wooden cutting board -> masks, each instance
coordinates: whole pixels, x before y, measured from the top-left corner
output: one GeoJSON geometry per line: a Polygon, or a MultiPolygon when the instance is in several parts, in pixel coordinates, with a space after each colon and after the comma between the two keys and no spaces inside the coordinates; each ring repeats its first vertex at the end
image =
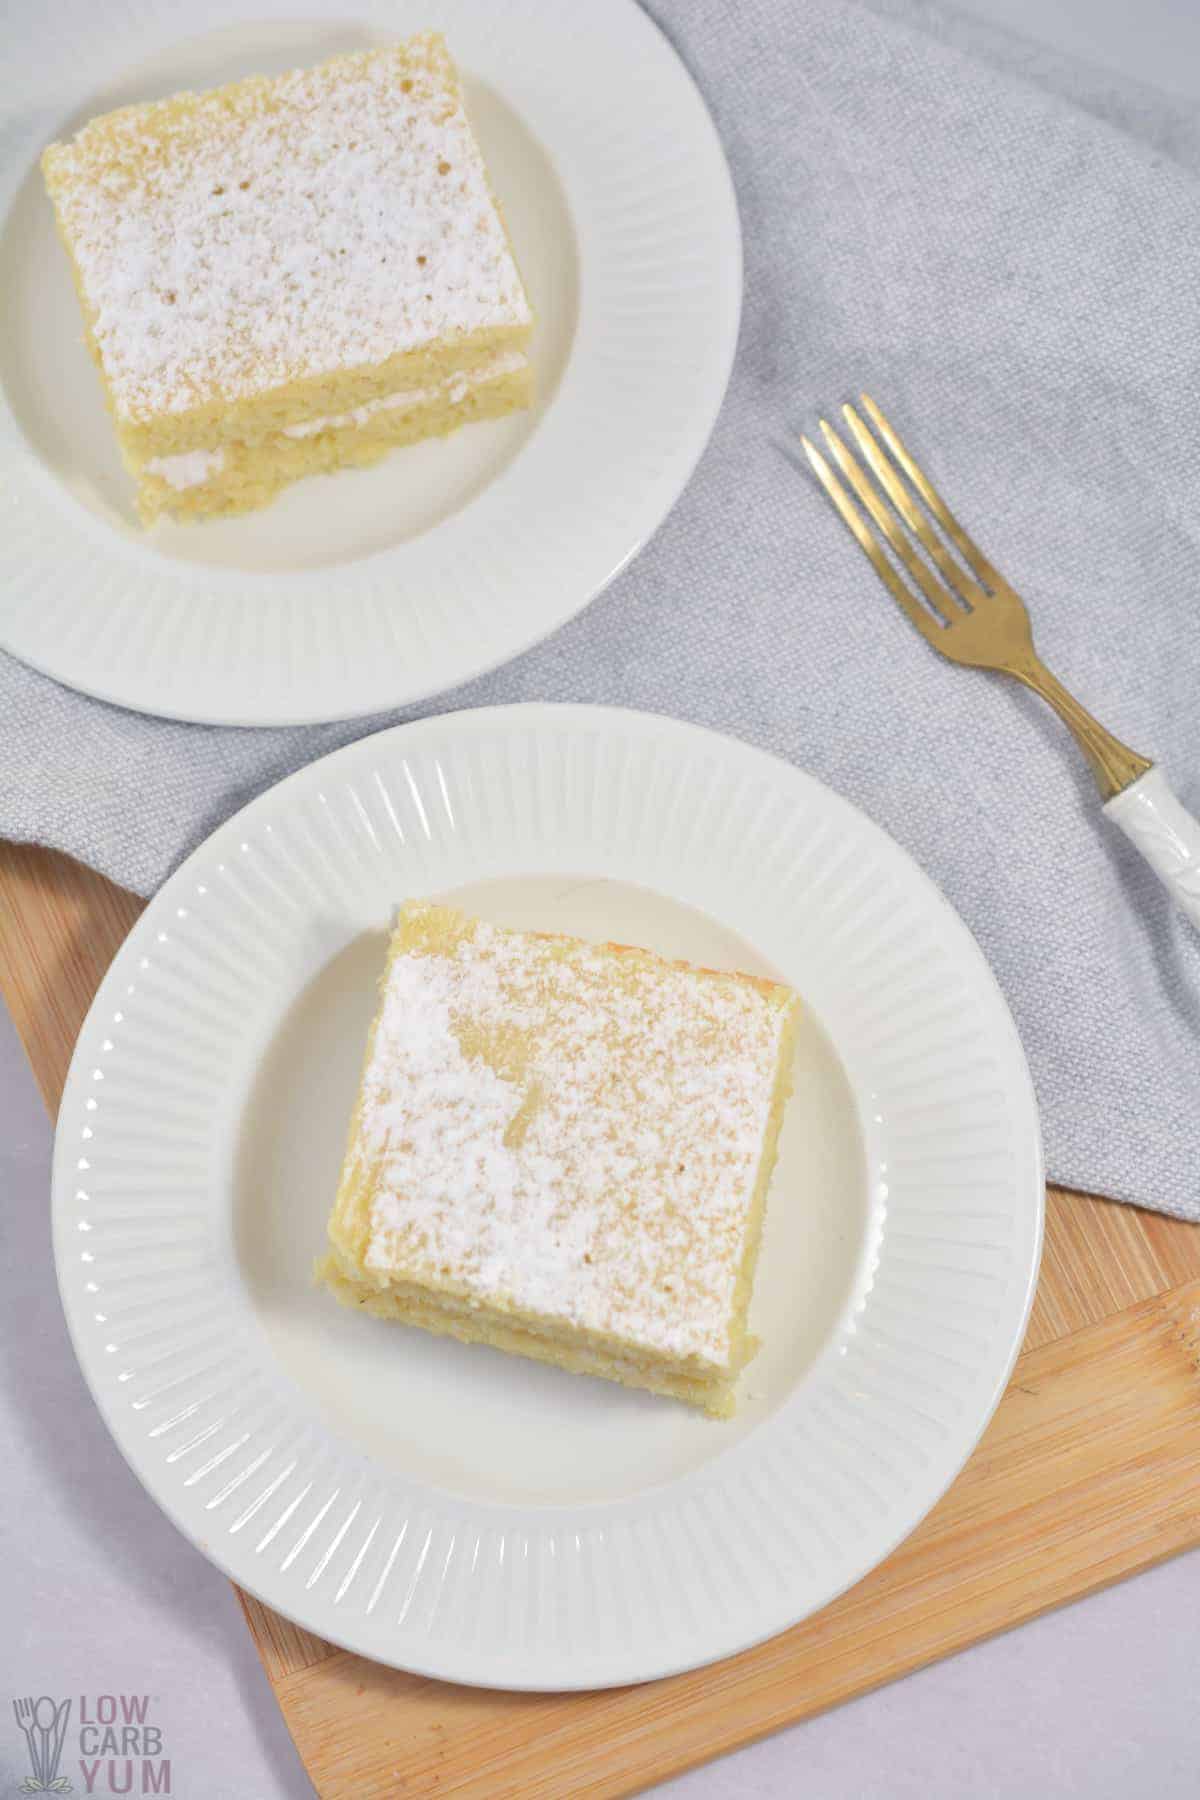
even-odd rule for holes
{"type": "MultiPolygon", "coordinates": [[[[379,1800],[432,1794],[484,1800],[604,1800],[628,1794],[1200,1542],[1200,1228],[1051,1188],[1042,1275],[1024,1352],[993,1422],[965,1471],[916,1533],[864,1582],[812,1620],[731,1661],[651,1685],[590,1694],[520,1695],[453,1687],[382,1668],[312,1637],[243,1594],[246,1619],[293,1736],[321,1800],[379,1800]]],[[[73,1043],[98,982],[143,903],[60,856],[0,844],[0,982],[51,1113],[57,1109],[73,1043]]]]}

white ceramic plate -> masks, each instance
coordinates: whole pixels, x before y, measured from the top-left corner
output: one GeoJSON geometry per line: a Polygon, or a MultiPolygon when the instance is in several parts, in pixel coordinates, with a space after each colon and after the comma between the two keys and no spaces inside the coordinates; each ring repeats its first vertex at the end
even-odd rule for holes
{"type": "Polygon", "coordinates": [[[573,616],[643,544],[678,497],[710,433],[732,363],[741,301],[741,245],[729,171],[701,98],[669,45],[633,0],[578,6],[538,0],[362,0],[297,7],[292,0],[198,0],[184,12],[174,0],[59,0],[55,7],[24,6],[7,27],[22,76],[0,104],[0,646],[64,682],[131,708],[202,721],[268,725],[363,715],[435,694],[511,657],[573,616]],[[78,308],[36,162],[43,145],[114,105],[319,60],[431,27],[443,29],[464,73],[470,107],[540,320],[534,346],[541,392],[535,411],[397,453],[372,469],[307,480],[260,514],[206,525],[138,528],[96,374],[82,344],[78,308]]]}
{"type": "Polygon", "coordinates": [[[1023,1335],[1041,1247],[1042,1171],[1034,1096],[1012,1021],[973,940],[931,884],[881,830],[813,779],[733,741],[648,715],[601,709],[529,706],[449,715],[370,737],[292,776],[223,827],[165,884],[118,955],[81,1033],[60,1113],[54,1171],[54,1231],[62,1295],[78,1354],[100,1408],[134,1470],[178,1526],[239,1583],[319,1635],[389,1663],[464,1683],[559,1688],[640,1681],[726,1655],[795,1623],[869,1571],[925,1514],[971,1451],[1002,1389],[1023,1335]],[[704,962],[777,973],[800,989],[808,1008],[750,1320],[764,1347],[743,1378],[738,1418],[719,1425],[663,1400],[351,1314],[310,1283],[336,1181],[391,910],[410,894],[453,896],[494,921],[615,938],[704,962]]]}

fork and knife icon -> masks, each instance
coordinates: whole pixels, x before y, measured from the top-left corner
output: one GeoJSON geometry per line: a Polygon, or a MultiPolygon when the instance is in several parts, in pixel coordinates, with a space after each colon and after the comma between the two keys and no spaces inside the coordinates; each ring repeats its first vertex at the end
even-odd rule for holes
{"type": "Polygon", "coordinates": [[[57,1704],[48,1695],[35,1699],[28,1697],[15,1699],[13,1705],[17,1723],[26,1737],[32,1773],[19,1784],[21,1792],[70,1792],[71,1784],[67,1777],[58,1775],[58,1767],[61,1756],[71,1702],[66,1699],[57,1704]]]}

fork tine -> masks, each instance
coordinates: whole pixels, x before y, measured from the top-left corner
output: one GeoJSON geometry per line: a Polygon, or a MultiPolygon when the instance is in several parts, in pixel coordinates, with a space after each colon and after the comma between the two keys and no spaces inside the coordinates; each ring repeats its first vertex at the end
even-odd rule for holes
{"type": "Polygon", "coordinates": [[[929,554],[943,578],[963,603],[975,606],[985,603],[989,597],[972,576],[948,551],[911,495],[854,407],[848,404],[842,407],[842,413],[860,450],[907,526],[929,554]]]}
{"type": "Polygon", "coordinates": [[[881,410],[868,394],[862,393],[859,399],[889,450],[950,540],[981,581],[994,590],[1003,589],[1006,585],[998,572],[962,527],[931,483],[927,479],[881,410]]]}
{"type": "Polygon", "coordinates": [[[837,510],[908,619],[928,641],[937,647],[941,629],[933,617],[910,590],[892,564],[855,503],[822,454],[806,436],[801,435],[800,442],[811,465],[837,510]]]}
{"type": "Polygon", "coordinates": [[[829,448],[843,473],[896,554],[933,608],[948,624],[961,615],[953,594],[936,576],[913,547],[897,520],[856,459],[825,419],[818,421],[829,448]]]}

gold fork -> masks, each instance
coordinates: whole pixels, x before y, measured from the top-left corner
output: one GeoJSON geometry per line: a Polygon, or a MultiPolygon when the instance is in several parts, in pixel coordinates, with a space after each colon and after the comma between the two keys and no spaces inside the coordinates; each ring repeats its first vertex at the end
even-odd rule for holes
{"type": "Polygon", "coordinates": [[[1200,824],[1178,801],[1161,769],[1109,733],[1059,682],[1036,654],[1026,605],[967,534],[913,458],[880,409],[865,393],[859,398],[875,434],[852,404],[842,407],[842,415],[864,461],[858,459],[824,418],[819,421],[822,434],[843,481],[824,454],[804,435],[800,440],[810,463],[841,516],[903,612],[930,646],[953,662],[1009,675],[1045,699],[1069,728],[1089,762],[1104,802],[1104,809],[1144,855],[1192,923],[1200,927],[1200,824]],[[894,562],[864,514],[864,509],[893,554],[894,562]]]}

